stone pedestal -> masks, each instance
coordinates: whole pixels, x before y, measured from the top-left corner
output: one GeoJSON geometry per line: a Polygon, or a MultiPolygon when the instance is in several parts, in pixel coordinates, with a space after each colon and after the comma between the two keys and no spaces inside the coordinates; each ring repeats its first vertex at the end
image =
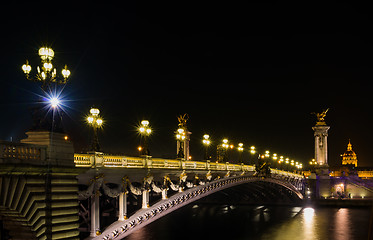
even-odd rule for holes
{"type": "MultiPolygon", "coordinates": [[[[46,153],[47,157],[47,161],[49,161],[51,165],[56,166],[61,166],[74,167],[74,151],[73,144],[67,139],[65,139],[65,134],[53,132],[45,131],[30,131],[26,132],[27,138],[22,140],[21,139],[21,143],[26,143],[31,144],[42,145],[47,146],[47,151],[46,153]]],[[[41,163],[36,163],[39,164],[41,163]]]]}

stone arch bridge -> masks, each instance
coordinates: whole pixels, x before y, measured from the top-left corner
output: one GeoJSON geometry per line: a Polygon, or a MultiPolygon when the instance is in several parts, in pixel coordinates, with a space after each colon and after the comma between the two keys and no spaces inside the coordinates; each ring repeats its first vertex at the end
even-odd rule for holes
{"type": "Polygon", "coordinates": [[[46,135],[51,133],[38,133],[38,138],[42,140],[36,144],[0,141],[0,225],[12,239],[78,239],[86,237],[96,239],[121,239],[137,229],[187,204],[217,192],[227,191],[244,186],[246,198],[261,202],[277,198],[282,198],[290,201],[303,198],[303,178],[300,174],[271,169],[271,176],[256,176],[252,165],[194,161],[186,161],[182,159],[163,159],[146,156],[142,157],[115,156],[102,153],[74,154],[71,144],[64,140],[62,135],[54,133],[53,142],[49,141],[52,137],[46,135]],[[106,206],[111,206],[110,212],[106,206]]]}

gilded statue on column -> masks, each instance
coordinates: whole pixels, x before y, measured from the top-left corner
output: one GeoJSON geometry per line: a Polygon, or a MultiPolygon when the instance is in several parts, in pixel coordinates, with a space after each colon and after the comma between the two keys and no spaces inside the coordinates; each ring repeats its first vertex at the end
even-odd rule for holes
{"type": "Polygon", "coordinates": [[[178,123],[179,128],[186,128],[186,123],[189,118],[188,114],[186,113],[183,115],[178,116],[178,117],[179,125],[178,123]]]}
{"type": "Polygon", "coordinates": [[[326,115],[327,111],[328,113],[329,108],[325,110],[320,113],[314,113],[316,112],[310,113],[315,115],[317,119],[316,124],[316,126],[325,125],[326,125],[325,119],[326,115]]]}

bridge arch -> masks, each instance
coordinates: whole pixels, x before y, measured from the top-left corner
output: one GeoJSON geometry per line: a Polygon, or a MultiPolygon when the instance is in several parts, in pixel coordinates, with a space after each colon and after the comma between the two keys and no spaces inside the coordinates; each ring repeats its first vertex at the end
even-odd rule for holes
{"type": "Polygon", "coordinates": [[[167,199],[162,200],[156,203],[149,208],[141,209],[138,211],[128,219],[124,221],[117,221],[107,227],[103,233],[93,239],[107,240],[112,239],[121,239],[127,236],[134,231],[178,209],[188,204],[217,192],[240,185],[247,183],[268,183],[279,186],[291,192],[300,199],[303,199],[303,196],[298,189],[288,182],[281,179],[246,176],[235,176],[221,179],[191,188],[173,195],[167,199]]]}

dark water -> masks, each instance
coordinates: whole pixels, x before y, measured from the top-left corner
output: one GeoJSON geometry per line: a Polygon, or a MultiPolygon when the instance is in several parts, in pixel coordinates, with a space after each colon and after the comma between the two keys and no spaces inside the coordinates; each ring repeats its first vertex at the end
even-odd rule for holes
{"type": "Polygon", "coordinates": [[[371,212],[370,208],[312,208],[273,206],[268,207],[264,206],[247,206],[217,205],[191,204],[168,215],[138,230],[126,238],[128,240],[158,240],[191,239],[195,240],[218,239],[230,239],[247,240],[251,239],[270,240],[294,240],[298,239],[307,240],[323,240],[327,239],[336,240],[364,240],[368,238],[369,219],[371,212]]]}

